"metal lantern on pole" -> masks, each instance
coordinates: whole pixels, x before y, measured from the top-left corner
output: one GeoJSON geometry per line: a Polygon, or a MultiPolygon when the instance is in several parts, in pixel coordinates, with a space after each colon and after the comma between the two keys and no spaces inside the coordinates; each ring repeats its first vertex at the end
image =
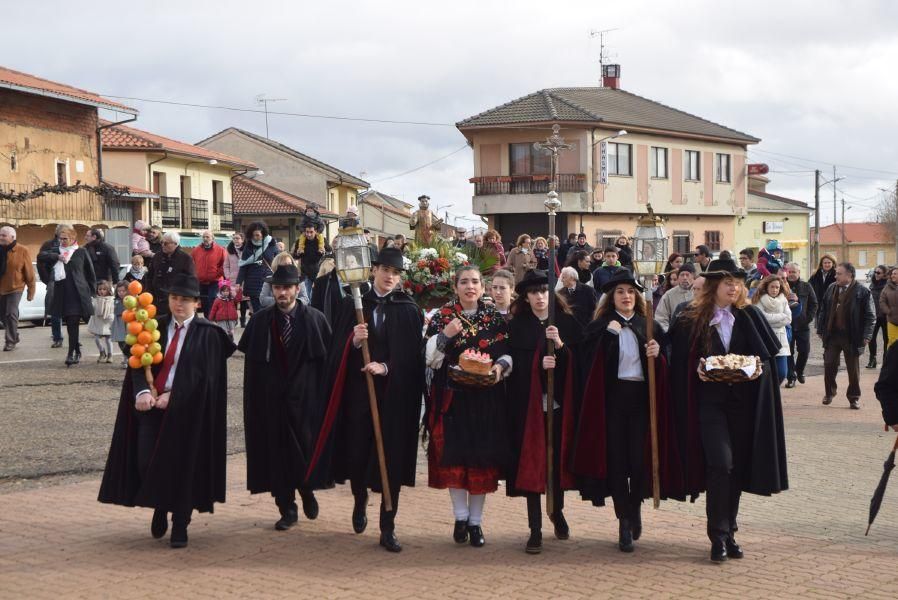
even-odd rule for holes
{"type": "MultiPolygon", "coordinates": [[[[369,281],[372,263],[367,239],[362,228],[353,226],[340,229],[333,242],[333,247],[337,272],[342,281],[350,285],[358,324],[365,324],[360,285],[369,281]]],[[[366,371],[366,379],[381,480],[384,507],[387,512],[392,512],[392,501],[387,471],[379,413],[373,375],[366,371]]],[[[365,366],[371,362],[367,340],[362,340],[361,348],[365,366]]]]}
{"type": "MultiPolygon", "coordinates": [[[[634,266],[644,286],[646,305],[646,340],[653,340],[653,313],[652,282],[653,276],[660,274],[664,268],[668,247],[668,242],[662,219],[654,213],[649,203],[647,214],[639,220],[633,239],[634,266]]],[[[655,381],[655,359],[647,359],[652,462],[652,483],[654,508],[658,508],[660,504],[660,488],[657,405],[655,381]]]]}

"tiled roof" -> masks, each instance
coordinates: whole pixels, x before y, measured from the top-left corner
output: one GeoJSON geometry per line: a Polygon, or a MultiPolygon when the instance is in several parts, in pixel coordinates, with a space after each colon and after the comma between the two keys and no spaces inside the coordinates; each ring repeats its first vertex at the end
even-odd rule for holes
{"type": "Polygon", "coordinates": [[[369,191],[359,194],[358,199],[359,204],[364,203],[369,204],[379,209],[406,217],[411,215],[410,209],[402,201],[377,191],[369,190],[369,191]],[[394,202],[399,204],[398,207],[394,202]]]}
{"type": "Polygon", "coordinates": [[[812,212],[813,209],[804,202],[756,190],[749,189],[748,205],[748,209],[756,211],[771,210],[782,210],[794,212],[812,212]]]}
{"type": "MultiPolygon", "coordinates": [[[[309,205],[308,201],[256,180],[241,176],[232,178],[232,191],[233,211],[235,215],[251,215],[300,214],[309,205]]],[[[338,215],[322,209],[321,216],[330,219],[336,219],[338,215]]]]}
{"type": "Polygon", "coordinates": [[[159,196],[155,193],[137,186],[123,184],[103,178],[102,182],[110,186],[117,188],[126,188],[130,191],[126,196],[143,197],[156,198],[159,196]]]}
{"type": "Polygon", "coordinates": [[[31,94],[51,97],[59,99],[135,115],[139,114],[138,110],[104,98],[94,93],[67,85],[55,82],[0,66],[0,88],[4,88],[31,94]]]}
{"type": "Polygon", "coordinates": [[[329,172],[335,177],[345,183],[361,188],[366,188],[371,187],[369,183],[348,173],[330,165],[299,152],[285,145],[256,134],[234,127],[230,127],[207,138],[197,143],[201,145],[227,132],[235,132],[276,149],[281,151],[295,158],[299,159],[316,166],[321,169],[329,172]]]}
{"type": "MultiPolygon", "coordinates": [[[[844,223],[846,243],[892,244],[894,239],[886,224],[867,222],[865,223],[844,223]]],[[[820,228],[819,244],[837,245],[842,243],[842,233],[841,224],[834,224],[820,228]]]]}
{"type": "Polygon", "coordinates": [[[455,125],[462,130],[475,127],[489,127],[530,123],[570,122],[602,124],[615,127],[640,128],[731,140],[741,143],[756,143],[761,140],[755,137],[620,89],[592,87],[544,89],[460,121],[455,125]]]}
{"type": "MultiPolygon", "coordinates": [[[[214,160],[238,168],[255,169],[256,165],[250,161],[222,153],[217,152],[134,128],[121,125],[115,125],[101,130],[103,150],[142,150],[166,151],[175,154],[207,160],[214,160]]],[[[101,121],[101,125],[109,125],[108,121],[101,121]]]]}

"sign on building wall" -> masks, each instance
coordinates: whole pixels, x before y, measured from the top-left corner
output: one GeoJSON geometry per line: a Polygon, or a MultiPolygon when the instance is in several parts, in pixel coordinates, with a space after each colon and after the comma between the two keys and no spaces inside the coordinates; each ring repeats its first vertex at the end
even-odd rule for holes
{"type": "Polygon", "coordinates": [[[599,183],[602,185],[606,185],[608,172],[607,167],[607,142],[600,142],[600,172],[599,183]]]}
{"type": "Polygon", "coordinates": [[[783,233],[784,229],[784,221],[763,221],[763,233],[767,234],[770,233],[783,233]]]}

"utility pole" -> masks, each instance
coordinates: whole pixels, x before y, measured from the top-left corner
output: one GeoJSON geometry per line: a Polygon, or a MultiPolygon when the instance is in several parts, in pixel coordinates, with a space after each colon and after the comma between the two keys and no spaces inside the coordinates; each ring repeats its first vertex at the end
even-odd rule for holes
{"type": "Polygon", "coordinates": [[[815,224],[813,240],[813,258],[812,262],[808,267],[808,272],[819,264],[820,254],[819,242],[820,224],[820,201],[821,173],[818,168],[815,172],[815,224]]]}
{"type": "Polygon", "coordinates": [[[836,183],[838,182],[838,178],[836,176],[836,167],[837,166],[833,165],[833,200],[834,214],[833,218],[835,224],[837,217],[837,212],[836,183]]]}
{"type": "Polygon", "coordinates": [[[843,196],[841,203],[842,207],[841,216],[841,260],[848,261],[846,244],[845,225],[845,201],[843,196]]]}

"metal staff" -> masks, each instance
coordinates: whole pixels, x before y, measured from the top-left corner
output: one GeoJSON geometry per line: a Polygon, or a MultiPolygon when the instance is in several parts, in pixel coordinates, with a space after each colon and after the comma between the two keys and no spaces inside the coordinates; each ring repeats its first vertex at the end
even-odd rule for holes
{"type": "MultiPolygon", "coordinates": [[[[657,405],[655,383],[655,358],[647,358],[647,376],[649,396],[649,409],[652,464],[652,480],[653,502],[654,508],[659,508],[660,504],[659,446],[658,441],[657,414],[657,405]]],[[[653,340],[653,312],[651,284],[645,286],[646,304],[646,336],[648,341],[653,340]]]]}

